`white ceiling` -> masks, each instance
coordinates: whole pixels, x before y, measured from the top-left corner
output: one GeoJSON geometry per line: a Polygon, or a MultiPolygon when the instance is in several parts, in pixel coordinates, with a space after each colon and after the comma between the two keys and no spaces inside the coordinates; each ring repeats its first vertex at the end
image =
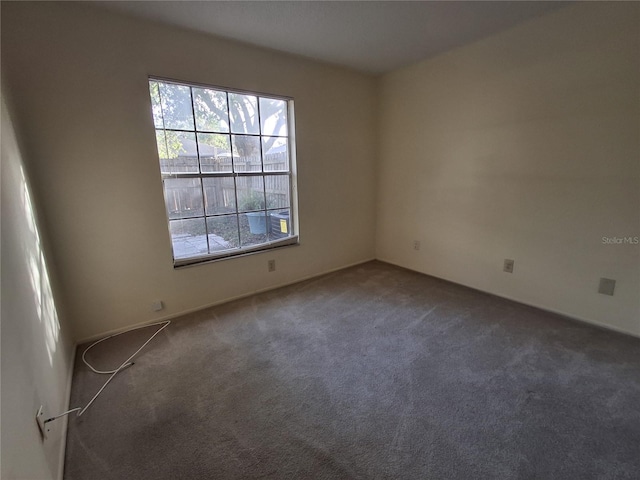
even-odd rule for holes
{"type": "Polygon", "coordinates": [[[516,24],[567,5],[568,2],[486,1],[224,1],[127,1],[101,2],[91,4],[121,12],[244,42],[348,67],[370,73],[384,73],[415,62],[508,28],[516,24]]]}

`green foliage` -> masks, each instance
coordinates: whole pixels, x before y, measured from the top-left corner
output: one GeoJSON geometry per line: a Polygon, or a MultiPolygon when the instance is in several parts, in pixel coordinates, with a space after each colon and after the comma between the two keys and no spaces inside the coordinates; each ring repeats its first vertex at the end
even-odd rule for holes
{"type": "Polygon", "coordinates": [[[198,88],[192,87],[196,124],[199,130],[222,132],[229,132],[228,123],[226,120],[227,115],[226,110],[226,96],[224,92],[208,89],[198,88]]]}
{"type": "Polygon", "coordinates": [[[251,190],[242,194],[239,199],[239,206],[240,210],[246,211],[255,210],[259,210],[264,208],[264,195],[261,193],[251,190]]]}
{"type": "Polygon", "coordinates": [[[164,159],[173,159],[178,157],[180,153],[184,152],[183,147],[178,135],[178,132],[156,130],[156,133],[159,158],[164,159]]]}
{"type": "Polygon", "coordinates": [[[200,145],[204,144],[224,150],[229,151],[229,145],[228,136],[224,135],[210,134],[202,134],[198,133],[198,142],[200,145]]]}
{"type": "MultiPolygon", "coordinates": [[[[221,91],[207,88],[193,87],[166,82],[150,81],[149,85],[154,123],[157,130],[172,129],[193,129],[194,121],[198,132],[216,132],[221,134],[206,133],[198,134],[198,142],[224,150],[229,150],[228,136],[230,121],[228,112],[231,111],[234,122],[234,132],[260,133],[260,120],[258,114],[258,100],[256,96],[221,91]]],[[[260,98],[260,115],[264,124],[270,123],[278,133],[286,123],[286,104],[283,100],[260,98]]],[[[157,133],[159,158],[167,159],[177,158],[183,151],[180,132],[165,130],[167,136],[157,133]]],[[[255,141],[255,137],[240,135],[235,136],[234,147],[240,157],[251,157],[260,154],[260,143],[255,141]]],[[[276,137],[264,137],[264,151],[269,150],[277,139],[276,137]]]]}

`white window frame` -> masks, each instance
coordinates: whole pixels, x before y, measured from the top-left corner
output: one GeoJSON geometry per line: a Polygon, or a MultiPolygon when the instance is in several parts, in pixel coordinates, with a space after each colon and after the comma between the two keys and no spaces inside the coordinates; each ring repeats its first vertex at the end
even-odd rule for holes
{"type": "MultiPolygon", "coordinates": [[[[263,252],[277,248],[299,244],[297,207],[298,207],[296,176],[295,125],[294,102],[292,97],[262,93],[231,88],[183,81],[154,76],[148,76],[148,83],[155,82],[178,85],[193,88],[209,89],[227,93],[227,103],[229,94],[237,94],[255,96],[259,106],[260,98],[281,100],[287,102],[287,137],[288,171],[266,171],[263,166],[260,171],[236,171],[235,166],[231,172],[203,172],[198,149],[198,173],[192,172],[187,173],[179,172],[167,173],[162,171],[162,166],[158,152],[158,167],[162,176],[163,194],[166,192],[165,183],[167,179],[184,178],[199,178],[201,185],[204,178],[234,178],[235,202],[235,213],[226,214],[238,217],[238,234],[240,238],[240,215],[245,214],[239,209],[237,179],[243,177],[262,176],[264,186],[266,177],[283,176],[288,177],[289,195],[289,206],[285,208],[269,208],[266,199],[266,190],[263,186],[263,193],[265,200],[264,208],[257,210],[265,213],[267,222],[272,221],[268,212],[278,210],[289,210],[289,236],[243,247],[240,239],[236,248],[214,252],[210,251],[208,223],[205,219],[222,215],[208,215],[206,211],[206,195],[202,189],[203,215],[186,217],[182,219],[204,218],[208,254],[176,258],[170,227],[170,222],[177,219],[170,217],[170,212],[165,208],[168,231],[171,242],[174,268],[189,266],[263,252]]],[[[193,104],[193,91],[191,90],[194,121],[193,129],[182,129],[168,128],[163,124],[163,128],[158,128],[153,119],[154,131],[169,131],[193,133],[197,137],[198,133],[234,135],[230,122],[228,132],[203,131],[197,129],[193,104]]],[[[259,134],[234,133],[240,135],[258,137],[260,146],[261,163],[263,158],[262,138],[273,136],[262,133],[262,120],[258,112],[259,134]]],[[[233,144],[231,145],[231,158],[234,162],[233,144]]]]}

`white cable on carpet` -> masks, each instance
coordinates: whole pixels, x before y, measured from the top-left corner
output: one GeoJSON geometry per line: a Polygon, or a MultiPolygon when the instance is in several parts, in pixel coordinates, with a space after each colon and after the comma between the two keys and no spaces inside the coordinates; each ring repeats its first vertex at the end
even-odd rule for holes
{"type": "Polygon", "coordinates": [[[90,345],[83,353],[82,360],[92,371],[98,374],[110,374],[110,376],[103,385],[84,408],[80,407],[74,408],[46,420],[44,423],[49,422],[78,410],[77,416],[81,416],[98,397],[115,376],[121,371],[133,364],[132,359],[163,330],[172,322],[164,321],[132,328],[106,337],[99,340],[90,345]],[[95,368],[86,360],[86,353],[97,344],[114,337],[136,330],[153,326],[162,325],[141,347],[128,358],[115,370],[102,371],[95,368]]]}
{"type": "MultiPolygon", "coordinates": [[[[122,332],[116,333],[109,336],[103,338],[97,341],[92,344],[83,352],[82,356],[82,360],[94,373],[101,374],[112,374],[118,371],[123,369],[122,365],[118,369],[105,371],[98,370],[91,365],[86,359],[86,355],[89,350],[100,343],[114,337],[139,329],[157,325],[163,324],[163,327],[158,330],[138,351],[136,351],[132,357],[134,356],[148,344],[156,335],[170,324],[170,321],[165,321],[145,325],[126,330],[122,332]]],[[[125,365],[125,367],[133,364],[129,363],[131,364],[125,365]]]]}

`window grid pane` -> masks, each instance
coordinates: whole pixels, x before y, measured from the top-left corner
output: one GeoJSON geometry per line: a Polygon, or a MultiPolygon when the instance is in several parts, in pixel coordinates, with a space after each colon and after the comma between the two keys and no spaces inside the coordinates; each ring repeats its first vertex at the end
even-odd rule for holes
{"type": "Polygon", "coordinates": [[[237,215],[220,215],[222,216],[208,217],[206,219],[209,238],[209,253],[213,253],[238,248],[239,244],[238,219],[237,215]]]}
{"type": "Polygon", "coordinates": [[[194,101],[196,124],[196,130],[203,132],[216,132],[225,133],[229,132],[229,124],[227,100],[226,92],[210,89],[196,88],[192,88],[192,96],[194,101]]]}
{"type": "Polygon", "coordinates": [[[258,102],[256,96],[228,92],[229,113],[231,124],[231,132],[241,134],[260,134],[258,111],[258,102]]]}
{"type": "Polygon", "coordinates": [[[288,144],[288,100],[225,91],[217,88],[199,87],[151,79],[149,85],[160,167],[163,178],[166,209],[175,260],[212,256],[227,256],[234,251],[238,252],[294,235],[289,219],[291,212],[291,177],[288,144]]]}

